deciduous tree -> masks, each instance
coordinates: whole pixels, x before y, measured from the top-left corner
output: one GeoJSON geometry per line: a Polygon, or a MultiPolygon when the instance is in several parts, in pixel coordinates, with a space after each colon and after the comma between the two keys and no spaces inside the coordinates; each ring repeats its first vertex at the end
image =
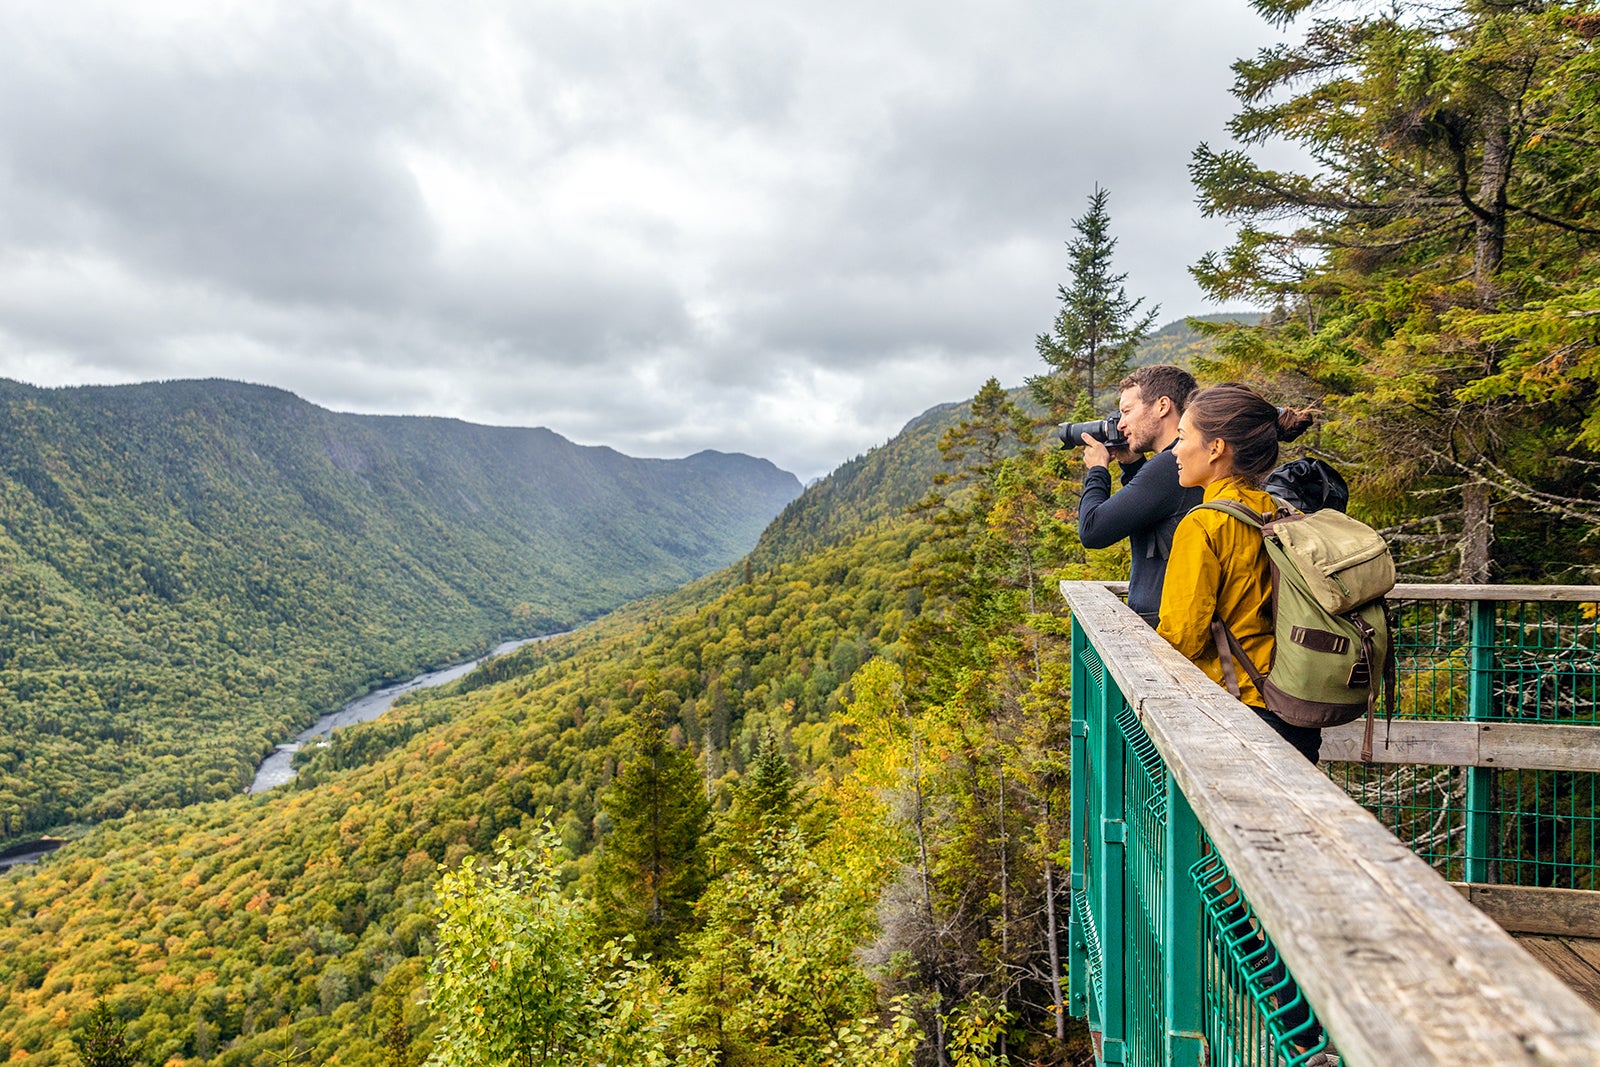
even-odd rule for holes
{"type": "Polygon", "coordinates": [[[484,869],[471,857],[437,884],[438,950],[428,969],[429,1002],[441,1023],[429,1067],[548,1067],[578,1063],[642,1065],[662,1062],[661,987],[647,968],[633,961],[616,943],[593,949],[590,926],[581,903],[563,897],[556,877],[559,836],[548,824],[537,834],[531,848],[518,851],[504,838],[496,844],[496,861],[484,869]]]}

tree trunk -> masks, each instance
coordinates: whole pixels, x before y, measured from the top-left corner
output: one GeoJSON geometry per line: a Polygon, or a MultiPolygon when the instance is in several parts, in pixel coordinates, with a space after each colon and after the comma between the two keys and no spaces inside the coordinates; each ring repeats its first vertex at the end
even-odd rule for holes
{"type": "MultiPolygon", "coordinates": [[[[911,738],[912,766],[912,778],[915,802],[914,821],[920,864],[919,870],[923,897],[924,916],[935,957],[943,957],[932,904],[930,864],[924,828],[924,801],[920,775],[920,758],[918,742],[914,729],[911,738]]],[[[946,1040],[944,1021],[944,987],[941,958],[933,962],[932,984],[939,997],[934,1009],[935,1045],[938,1067],[947,1067],[946,1040]]]]}
{"type": "Polygon", "coordinates": [[[1480,481],[1472,481],[1463,486],[1463,532],[1460,544],[1460,581],[1469,584],[1484,584],[1490,581],[1491,552],[1493,535],[1490,489],[1488,485],[1480,481]]]}
{"type": "Polygon", "coordinates": [[[1478,197],[1479,209],[1474,256],[1474,287],[1478,305],[1483,308],[1493,307],[1497,298],[1495,279],[1503,261],[1507,218],[1507,191],[1510,179],[1513,151],[1508,123],[1503,116],[1497,116],[1486,124],[1478,197]]]}
{"type": "Polygon", "coordinates": [[[1058,943],[1058,927],[1053,867],[1053,862],[1046,857],[1044,868],[1051,989],[1053,998],[1056,1036],[1058,1041],[1066,1041],[1066,1011],[1062,988],[1060,958],[1058,943]]]}

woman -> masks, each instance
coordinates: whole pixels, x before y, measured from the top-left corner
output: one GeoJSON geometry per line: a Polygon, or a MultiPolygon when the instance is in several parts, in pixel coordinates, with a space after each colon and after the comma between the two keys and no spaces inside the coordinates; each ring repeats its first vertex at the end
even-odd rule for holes
{"type": "MultiPolygon", "coordinates": [[[[1223,665],[1212,635],[1212,620],[1219,617],[1233,632],[1246,654],[1263,673],[1270,667],[1274,645],[1270,573],[1260,531],[1221,510],[1196,508],[1186,515],[1175,532],[1163,588],[1158,632],[1220,685],[1224,680],[1223,665]]],[[[1311,415],[1290,409],[1280,410],[1247,387],[1231,382],[1194,393],[1183,413],[1174,450],[1182,487],[1203,487],[1205,502],[1220,499],[1239,502],[1257,514],[1272,516],[1277,505],[1258,485],[1277,464],[1280,440],[1295,440],[1312,424],[1311,415]]],[[[1265,701],[1247,672],[1235,672],[1240,699],[1313,763],[1320,749],[1320,730],[1291,725],[1265,709],[1265,701]]]]}
{"type": "MultiPolygon", "coordinates": [[[[1245,653],[1264,674],[1270,666],[1274,647],[1270,570],[1260,531],[1220,509],[1197,509],[1188,512],[1176,529],[1163,587],[1158,632],[1216,682],[1223,683],[1223,667],[1212,634],[1212,618],[1219,618],[1231,629],[1245,653]]],[[[1233,500],[1266,517],[1276,513],[1276,502],[1258,486],[1278,462],[1279,441],[1297,439],[1312,423],[1310,414],[1290,409],[1280,410],[1244,385],[1230,383],[1199,391],[1187,402],[1174,448],[1181,487],[1203,487],[1203,501],[1233,500]]],[[[1323,1053],[1324,1034],[1275,952],[1268,967],[1252,978],[1281,1005],[1289,1005],[1280,1022],[1290,1041],[1302,1052],[1320,1049],[1306,1064],[1337,1063],[1323,1053]]],[[[1321,730],[1291,725],[1269,711],[1247,671],[1234,672],[1240,699],[1313,764],[1319,756],[1321,730]]],[[[1255,936],[1243,947],[1252,957],[1262,951],[1263,943],[1255,936]]]]}

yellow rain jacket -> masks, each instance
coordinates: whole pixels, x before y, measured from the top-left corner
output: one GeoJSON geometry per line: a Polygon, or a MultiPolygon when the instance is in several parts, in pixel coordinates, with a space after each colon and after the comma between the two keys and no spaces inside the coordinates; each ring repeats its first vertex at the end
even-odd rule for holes
{"type": "MultiPolygon", "coordinates": [[[[1196,508],[1183,517],[1175,532],[1163,587],[1158,633],[1220,685],[1223,681],[1222,665],[1209,628],[1214,615],[1222,617],[1256,666],[1265,674],[1271,662],[1274,645],[1270,571],[1260,532],[1239,519],[1217,510],[1196,508]]],[[[1205,487],[1204,500],[1225,499],[1238,501],[1259,514],[1272,515],[1276,506],[1269,495],[1229,476],[1205,487]]],[[[1235,668],[1242,702],[1263,709],[1266,703],[1241,664],[1235,668]]]]}

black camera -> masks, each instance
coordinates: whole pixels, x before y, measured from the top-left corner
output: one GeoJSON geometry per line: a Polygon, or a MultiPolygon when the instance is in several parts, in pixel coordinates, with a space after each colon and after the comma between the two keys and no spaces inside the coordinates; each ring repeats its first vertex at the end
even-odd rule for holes
{"type": "Polygon", "coordinates": [[[1108,449],[1115,451],[1128,446],[1128,438],[1118,429],[1121,418],[1120,413],[1113,413],[1105,419],[1078,423],[1060,424],[1056,436],[1061,439],[1063,448],[1082,446],[1082,438],[1085,434],[1105,444],[1108,449]]]}

